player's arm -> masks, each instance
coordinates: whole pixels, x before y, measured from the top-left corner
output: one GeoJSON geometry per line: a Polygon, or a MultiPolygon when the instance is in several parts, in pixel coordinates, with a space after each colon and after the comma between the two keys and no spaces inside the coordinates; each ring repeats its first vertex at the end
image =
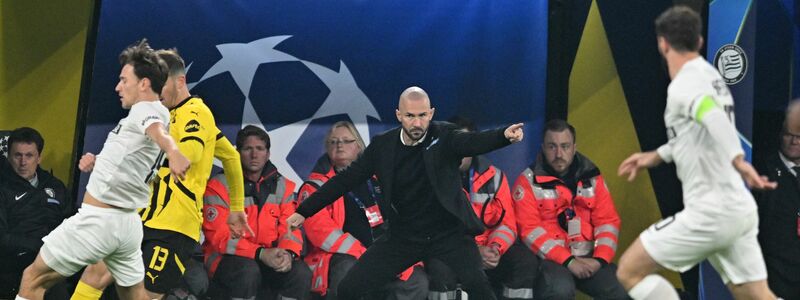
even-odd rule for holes
{"type": "Polygon", "coordinates": [[[743,157],[744,153],[741,146],[736,128],[723,109],[715,100],[711,95],[703,95],[694,100],[691,110],[693,119],[705,127],[709,134],[723,151],[724,157],[729,161],[734,162],[739,157],[743,157]]]}
{"type": "Polygon", "coordinates": [[[177,145],[170,135],[165,130],[162,123],[158,122],[154,122],[148,126],[145,131],[146,135],[154,141],[156,142],[160,149],[166,153],[169,160],[170,171],[175,178],[180,178],[182,181],[185,177],[185,174],[190,165],[190,161],[185,156],[181,154],[177,145]]]}
{"type": "Polygon", "coordinates": [[[221,132],[217,134],[217,140],[214,152],[214,156],[221,161],[225,171],[224,173],[228,183],[230,197],[231,211],[243,211],[243,205],[244,193],[243,182],[244,182],[240,156],[236,149],[224,135],[221,132]]]}
{"type": "Polygon", "coordinates": [[[216,129],[215,123],[210,111],[201,107],[192,104],[191,106],[182,108],[177,111],[174,116],[174,125],[171,126],[170,133],[178,145],[180,152],[192,162],[201,161],[204,150],[206,141],[216,133],[210,132],[211,128],[216,129]]]}
{"type": "Polygon", "coordinates": [[[752,165],[744,159],[744,155],[735,126],[731,121],[721,106],[717,104],[713,97],[707,95],[703,95],[694,102],[692,109],[694,119],[705,127],[709,134],[719,146],[722,150],[725,158],[729,160],[736,169],[751,188],[758,189],[774,189],[778,185],[774,182],[770,182],[766,176],[759,175],[752,165]]]}
{"type": "Polygon", "coordinates": [[[239,154],[231,143],[218,129],[217,131],[214,156],[222,162],[226,179],[228,183],[230,196],[229,200],[230,206],[230,210],[227,221],[230,230],[233,237],[237,238],[241,236],[254,236],[254,232],[247,222],[247,217],[244,211],[244,184],[243,173],[239,154]]]}
{"type": "Polygon", "coordinates": [[[230,209],[227,189],[223,184],[215,179],[212,179],[208,182],[204,196],[204,207],[203,211],[204,221],[202,225],[202,229],[207,243],[215,250],[220,253],[256,259],[258,259],[257,252],[261,245],[255,242],[255,237],[251,236],[244,238],[237,238],[226,223],[230,213],[230,209]]]}
{"type": "Polygon", "coordinates": [[[661,151],[669,151],[666,153],[671,153],[671,147],[669,144],[665,144],[657,150],[645,152],[634,153],[623,161],[618,168],[618,176],[627,176],[629,181],[633,181],[637,175],[639,169],[646,168],[651,168],[657,166],[666,160],[661,151]]]}

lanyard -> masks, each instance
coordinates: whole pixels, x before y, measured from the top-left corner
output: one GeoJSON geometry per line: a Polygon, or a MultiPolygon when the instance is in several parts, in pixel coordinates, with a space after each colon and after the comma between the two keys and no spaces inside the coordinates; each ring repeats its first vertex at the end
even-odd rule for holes
{"type": "MultiPolygon", "coordinates": [[[[348,192],[348,194],[356,203],[362,210],[366,208],[365,204],[351,191],[352,192],[348,192]]],[[[372,182],[372,180],[368,180],[367,182],[368,188],[373,200],[377,199],[376,198],[372,182]]]]}

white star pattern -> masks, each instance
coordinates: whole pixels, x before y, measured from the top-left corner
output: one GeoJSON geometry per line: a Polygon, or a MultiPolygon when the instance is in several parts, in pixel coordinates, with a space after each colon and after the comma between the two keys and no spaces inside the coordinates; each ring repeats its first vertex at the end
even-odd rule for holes
{"type": "MultiPolygon", "coordinates": [[[[236,43],[216,45],[223,57],[205,73],[198,82],[187,84],[190,89],[205,80],[222,73],[229,72],[245,98],[241,126],[252,125],[265,129],[261,120],[254,108],[249,93],[258,67],[264,63],[295,61],[301,62],[327,86],[330,92],[323,103],[313,115],[305,119],[269,131],[272,141],[280,141],[272,143],[270,160],[280,171],[285,176],[295,182],[304,182],[286,159],[310,123],[316,119],[342,114],[346,114],[354,124],[366,143],[369,144],[369,131],[367,117],[372,117],[380,120],[380,117],[369,99],[358,86],[348,67],[341,60],[338,72],[312,62],[301,60],[287,53],[274,49],[277,45],[292,36],[274,36],[256,40],[246,44],[236,43]]],[[[216,165],[221,166],[217,160],[216,165]]]]}

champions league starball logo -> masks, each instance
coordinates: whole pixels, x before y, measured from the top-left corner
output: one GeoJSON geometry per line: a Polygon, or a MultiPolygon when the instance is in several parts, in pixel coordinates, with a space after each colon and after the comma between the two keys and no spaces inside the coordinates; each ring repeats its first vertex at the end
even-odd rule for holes
{"type": "MultiPolygon", "coordinates": [[[[313,73],[330,91],[320,107],[311,116],[300,116],[300,120],[268,131],[273,142],[270,151],[270,160],[284,176],[299,184],[303,181],[292,166],[288,163],[287,158],[301,136],[313,120],[336,115],[347,115],[363,138],[365,143],[369,143],[369,133],[367,117],[380,118],[375,108],[369,99],[358,86],[352,74],[344,62],[340,61],[338,72],[312,62],[301,59],[287,53],[274,49],[277,45],[292,36],[285,35],[262,38],[248,43],[229,43],[216,46],[222,57],[196,82],[188,84],[189,89],[214,76],[229,72],[235,83],[245,97],[241,127],[252,125],[265,129],[264,122],[254,108],[253,103],[260,100],[250,98],[251,89],[259,65],[282,62],[297,62],[313,73]]],[[[186,71],[190,71],[190,63],[186,71]]]]}

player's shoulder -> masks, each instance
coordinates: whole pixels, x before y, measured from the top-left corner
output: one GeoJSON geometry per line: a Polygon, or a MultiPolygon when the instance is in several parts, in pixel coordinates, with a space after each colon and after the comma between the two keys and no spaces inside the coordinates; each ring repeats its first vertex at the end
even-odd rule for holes
{"type": "Polygon", "coordinates": [[[131,106],[128,116],[126,119],[128,123],[141,123],[140,126],[142,126],[151,120],[158,120],[166,124],[169,119],[169,112],[165,106],[158,101],[142,101],[131,106]]]}
{"type": "Polygon", "coordinates": [[[687,72],[683,72],[674,78],[668,88],[668,93],[669,97],[675,100],[682,100],[689,101],[701,94],[713,92],[713,83],[716,78],[706,70],[696,68],[687,72]]]}
{"type": "Polygon", "coordinates": [[[166,107],[159,101],[140,101],[131,106],[129,114],[144,114],[151,113],[166,114],[168,115],[169,113],[166,107]]]}
{"type": "Polygon", "coordinates": [[[191,115],[197,117],[211,116],[211,111],[208,106],[204,103],[202,99],[198,97],[192,97],[180,106],[176,108],[176,113],[184,115],[191,115]]]}

